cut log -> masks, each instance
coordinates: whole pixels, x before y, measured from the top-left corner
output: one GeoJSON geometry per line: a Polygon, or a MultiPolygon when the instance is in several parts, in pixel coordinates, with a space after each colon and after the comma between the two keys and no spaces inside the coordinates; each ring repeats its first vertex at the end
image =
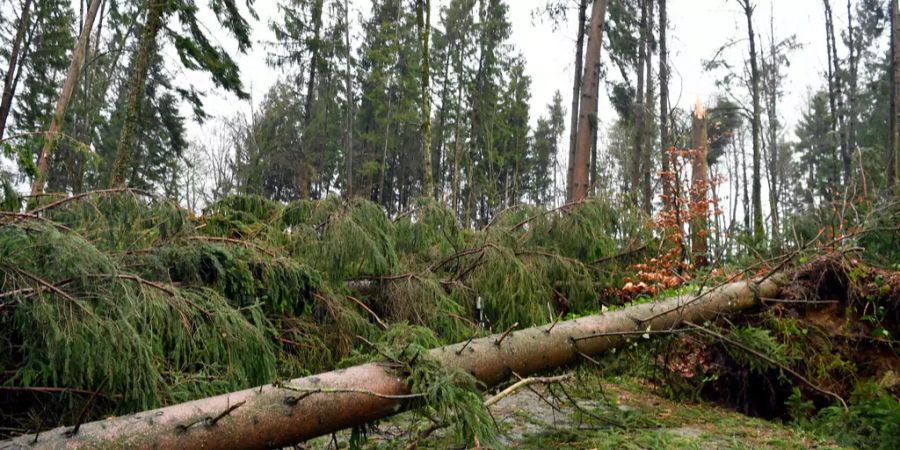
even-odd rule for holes
{"type": "MultiPolygon", "coordinates": [[[[393,415],[415,405],[414,398],[403,378],[383,364],[367,364],[272,385],[264,386],[121,417],[83,424],[73,433],[71,428],[60,428],[0,443],[0,448],[118,448],[141,449],[173,448],[186,449],[258,449],[282,447],[393,415]]],[[[585,355],[596,355],[644,337],[622,333],[672,329],[687,321],[712,320],[722,314],[734,313],[759,305],[761,298],[775,298],[780,292],[780,282],[772,278],[758,283],[746,282],[727,284],[697,296],[686,296],[628,307],[620,310],[558,323],[514,332],[500,340],[498,335],[432,349],[430,354],[447,366],[465,370],[489,387],[506,381],[514,374],[525,376],[578,362],[585,355]]]]}

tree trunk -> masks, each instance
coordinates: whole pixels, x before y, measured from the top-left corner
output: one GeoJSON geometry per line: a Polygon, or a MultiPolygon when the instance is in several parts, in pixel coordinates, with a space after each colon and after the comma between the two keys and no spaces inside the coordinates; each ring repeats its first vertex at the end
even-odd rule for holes
{"type": "MultiPolygon", "coordinates": [[[[10,446],[36,449],[70,447],[147,449],[151,448],[208,449],[261,449],[282,447],[393,415],[414,406],[410,390],[401,376],[385,365],[371,363],[345,369],[180,404],[155,410],[83,424],[71,438],[64,428],[20,437],[7,442],[10,446]]],[[[514,373],[523,377],[539,372],[576,363],[585,355],[591,356],[628,345],[648,330],[666,330],[675,328],[684,321],[712,320],[726,313],[734,313],[757,306],[760,298],[776,298],[780,290],[779,282],[771,279],[760,283],[744,282],[729,284],[697,297],[688,296],[634,306],[620,310],[558,323],[552,327],[542,326],[511,333],[503,338],[497,335],[430,350],[430,355],[445,366],[465,370],[489,388],[504,382],[514,373]]]]}
{"type": "Polygon", "coordinates": [[[892,36],[891,42],[892,56],[892,71],[893,75],[892,92],[891,137],[886,164],[888,168],[888,191],[893,190],[893,196],[900,197],[900,6],[898,0],[892,0],[891,28],[892,36]]]}
{"type": "Polygon", "coordinates": [[[653,104],[654,96],[652,56],[654,51],[653,35],[654,23],[654,0],[645,0],[647,11],[647,23],[645,40],[646,44],[646,57],[644,62],[646,71],[645,82],[645,99],[642,103],[642,128],[643,136],[642,140],[643,148],[641,152],[641,180],[640,185],[643,210],[648,216],[652,214],[652,207],[653,199],[651,177],[651,172],[653,168],[652,148],[653,116],[653,104]]]}
{"type": "Polygon", "coordinates": [[[692,115],[692,167],[691,204],[689,208],[691,220],[690,224],[691,234],[691,251],[693,264],[697,267],[705,267],[708,263],[708,246],[707,237],[709,233],[708,218],[708,193],[709,185],[707,160],[708,148],[707,115],[702,105],[698,103],[692,115]]]}
{"type": "MultiPolygon", "coordinates": [[[[838,138],[835,148],[835,153],[840,150],[840,160],[844,169],[844,182],[848,184],[849,180],[850,157],[847,145],[841,75],[840,65],[837,50],[832,10],[829,0],[823,0],[826,19],[826,39],[829,52],[829,97],[832,116],[832,134],[838,138]]],[[[837,170],[835,168],[835,182],[838,182],[837,170]]]]}
{"type": "Polygon", "coordinates": [[[663,177],[661,177],[663,192],[663,210],[670,210],[672,202],[672,191],[671,180],[668,175],[670,169],[669,165],[668,148],[670,147],[669,112],[668,98],[669,92],[669,77],[667,41],[667,0],[659,0],[659,70],[660,92],[660,133],[662,164],[663,177]]]}
{"type": "Polygon", "coordinates": [[[858,55],[855,48],[853,17],[850,0],[847,0],[847,7],[848,20],[847,41],[849,54],[848,59],[849,71],[848,78],[848,116],[847,147],[845,152],[842,156],[845,183],[850,183],[852,171],[852,155],[856,150],[856,135],[857,109],[858,55]]]}
{"type": "Polygon", "coordinates": [[[347,137],[345,161],[346,169],[346,176],[345,197],[350,198],[353,192],[352,186],[353,178],[353,106],[354,104],[352,86],[351,67],[350,25],[350,14],[348,0],[344,0],[345,26],[345,42],[346,50],[345,72],[347,121],[347,137]]]}
{"type": "Polygon", "coordinates": [[[778,133],[779,125],[777,111],[780,80],[780,73],[778,57],[778,51],[775,40],[774,29],[774,12],[770,20],[770,65],[767,75],[768,82],[767,91],[767,107],[769,126],[769,143],[770,159],[768,172],[769,178],[769,188],[771,231],[771,246],[773,253],[779,254],[781,245],[779,211],[780,195],[779,168],[778,133]]]}
{"type": "Polygon", "coordinates": [[[34,0],[25,0],[21,12],[19,20],[16,26],[16,32],[8,60],[9,64],[4,80],[2,96],[2,100],[0,100],[0,141],[2,141],[5,132],[6,124],[11,108],[12,102],[15,92],[14,82],[16,73],[18,66],[19,53],[22,51],[22,47],[28,25],[30,9],[34,0]]]}
{"type": "Polygon", "coordinates": [[[752,169],[752,215],[753,237],[756,242],[762,241],[765,237],[761,196],[761,117],[760,94],[760,76],[756,46],[756,37],[753,28],[753,22],[752,18],[755,5],[751,4],[751,0],[739,0],[744,10],[746,18],[750,49],[751,83],[750,87],[752,98],[752,138],[753,142],[752,169]]]}
{"type": "Polygon", "coordinates": [[[81,66],[89,39],[92,26],[102,0],[92,0],[87,16],[85,20],[69,66],[65,82],[56,106],[55,113],[51,121],[47,134],[44,139],[44,144],[39,158],[37,172],[32,187],[32,196],[42,193],[49,167],[49,160],[55,147],[69,101],[72,95],[80,73],[81,66]]]}
{"type": "Polygon", "coordinates": [[[595,134],[597,123],[597,117],[600,69],[600,58],[607,0],[595,0],[593,5],[588,40],[581,94],[581,103],[574,161],[574,167],[571,180],[572,189],[569,201],[581,201],[586,197],[589,187],[589,178],[591,139],[595,134]]]}
{"type": "Polygon", "coordinates": [[[431,16],[430,0],[417,0],[417,16],[420,33],[422,50],[421,73],[422,130],[423,166],[424,184],[423,188],[425,197],[434,198],[434,183],[431,152],[432,148],[430,86],[430,51],[429,46],[430,38],[431,16]]]}
{"type": "Polygon", "coordinates": [[[643,143],[645,115],[644,110],[645,80],[648,84],[650,79],[645,79],[645,66],[648,65],[647,48],[647,4],[650,0],[640,0],[641,10],[639,22],[639,31],[638,54],[636,72],[637,84],[632,110],[633,139],[630,171],[628,179],[629,195],[637,205],[640,195],[641,165],[643,161],[642,153],[644,149],[643,143]]]}
{"type": "MultiPolygon", "coordinates": [[[[574,175],[575,150],[577,143],[577,136],[580,102],[581,83],[583,74],[584,46],[587,18],[586,13],[589,0],[580,0],[579,5],[578,26],[576,44],[576,50],[572,100],[570,126],[570,141],[569,150],[566,194],[567,198],[571,198],[572,194],[572,183],[574,175]]],[[[597,156],[592,151],[592,161],[597,156]]],[[[594,173],[593,166],[591,172],[594,173]]],[[[594,180],[589,180],[592,184],[594,180]]]]}
{"type": "Polygon", "coordinates": [[[319,61],[319,57],[321,42],[321,32],[322,20],[323,0],[314,0],[311,11],[313,26],[313,44],[306,43],[307,47],[311,47],[311,55],[309,63],[309,73],[307,79],[304,113],[304,127],[308,127],[310,123],[313,104],[315,93],[315,86],[319,61]]]}
{"type": "Polygon", "coordinates": [[[156,47],[156,40],[162,17],[163,10],[167,4],[154,0],[150,0],[146,20],[140,40],[138,51],[132,67],[128,82],[129,96],[126,106],[124,122],[118,142],[117,147],[116,161],[110,179],[110,187],[115,188],[124,186],[126,182],[126,172],[131,170],[131,163],[138,125],[138,117],[143,100],[147,77],[156,47]]]}

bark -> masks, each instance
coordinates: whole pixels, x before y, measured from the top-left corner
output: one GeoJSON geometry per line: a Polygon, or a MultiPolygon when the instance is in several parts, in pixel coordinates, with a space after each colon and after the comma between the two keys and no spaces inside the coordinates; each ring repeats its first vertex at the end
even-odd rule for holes
{"type": "Polygon", "coordinates": [[[352,197],[353,165],[353,108],[354,102],[352,88],[351,65],[350,26],[350,14],[348,0],[344,0],[345,26],[345,52],[346,50],[345,72],[347,121],[347,142],[345,160],[347,181],[346,179],[345,197],[352,197]]]}
{"type": "Polygon", "coordinates": [[[646,58],[644,62],[646,72],[645,83],[645,99],[642,105],[642,115],[643,135],[642,142],[644,147],[641,152],[641,178],[640,185],[644,212],[648,215],[652,215],[652,205],[653,199],[651,177],[651,173],[653,166],[652,162],[653,102],[655,95],[653,81],[653,67],[651,63],[654,50],[653,34],[654,24],[654,0],[645,0],[647,11],[646,46],[646,58]]]}
{"type": "Polygon", "coordinates": [[[691,204],[690,208],[691,214],[691,244],[692,262],[697,267],[705,267],[708,263],[708,242],[707,237],[709,233],[708,218],[708,192],[709,186],[707,161],[708,145],[708,121],[706,112],[702,105],[698,103],[692,115],[692,171],[691,204]]]}
{"type": "MultiPolygon", "coordinates": [[[[282,447],[393,415],[415,405],[409,401],[410,390],[401,377],[382,364],[366,364],[345,369],[194,401],[155,410],[84,424],[70,438],[65,428],[20,437],[4,443],[13,448],[119,448],[142,449],[158,448],[199,449],[261,449],[282,447]]],[[[554,327],[542,326],[511,333],[502,339],[498,335],[430,350],[430,355],[446,366],[465,370],[490,388],[509,379],[514,373],[522,377],[578,362],[582,354],[591,356],[630,344],[635,339],[623,333],[673,329],[684,321],[695,322],[714,319],[723,314],[737,312],[757,306],[760,298],[776,298],[780,290],[779,280],[770,279],[759,283],[743,282],[726,285],[696,297],[688,296],[634,306],[617,311],[558,323],[554,327]]]]}
{"type": "Polygon", "coordinates": [[[659,70],[660,92],[660,110],[659,114],[662,167],[663,176],[661,177],[663,192],[663,208],[667,210],[671,209],[672,201],[672,191],[671,180],[667,174],[670,170],[668,152],[670,146],[669,115],[668,97],[669,93],[669,77],[667,39],[667,0],[659,0],[659,70]]]}
{"type": "Polygon", "coordinates": [[[849,54],[848,59],[849,70],[848,79],[848,116],[847,144],[845,152],[842,156],[845,183],[849,183],[851,179],[852,169],[852,155],[856,150],[856,138],[858,75],[858,55],[855,48],[853,17],[850,0],[847,0],[847,7],[848,20],[847,41],[849,54]]]}
{"type": "Polygon", "coordinates": [[[138,52],[134,61],[128,83],[129,95],[126,107],[124,121],[117,147],[117,154],[115,164],[110,179],[110,186],[114,188],[124,186],[126,182],[125,177],[127,171],[131,170],[131,164],[138,126],[138,118],[143,100],[146,82],[152,59],[155,53],[157,36],[161,24],[162,14],[166,4],[158,1],[150,1],[143,32],[141,36],[138,52]]]}
{"type": "Polygon", "coordinates": [[[900,1],[892,0],[891,28],[892,34],[891,44],[892,54],[892,71],[893,75],[892,92],[891,135],[890,146],[886,160],[888,168],[888,190],[893,189],[893,196],[900,197],[900,1]]]}
{"type": "MultiPolygon", "coordinates": [[[[569,152],[567,164],[568,168],[567,175],[567,198],[571,197],[572,184],[573,179],[575,156],[575,150],[577,143],[577,133],[579,116],[581,84],[582,78],[584,54],[584,45],[586,30],[587,17],[586,13],[589,0],[581,0],[579,5],[578,28],[576,42],[576,50],[573,86],[573,93],[571,110],[570,129],[570,139],[569,152]]],[[[592,166],[591,173],[593,176],[595,172],[595,164],[592,162],[592,166]]],[[[594,161],[596,157],[596,153],[592,151],[592,161],[594,161]]],[[[593,179],[589,181],[593,184],[593,179]]]]}
{"type": "Polygon", "coordinates": [[[25,0],[21,11],[19,20],[16,26],[16,32],[8,60],[9,64],[7,71],[5,75],[2,96],[2,100],[0,100],[0,142],[3,139],[7,121],[11,108],[12,102],[15,92],[15,76],[18,66],[19,55],[22,49],[26,32],[28,27],[30,10],[33,0],[25,0]]]}
{"type": "Polygon", "coordinates": [[[311,46],[311,55],[309,65],[309,73],[307,79],[304,113],[304,127],[308,127],[310,123],[313,104],[315,93],[315,86],[319,61],[319,55],[321,43],[321,32],[322,20],[323,0],[315,0],[312,9],[313,35],[313,42],[311,46]]]}
{"type": "Polygon", "coordinates": [[[588,40],[581,94],[581,103],[574,161],[574,166],[570,183],[572,188],[568,201],[582,201],[587,195],[589,187],[589,178],[591,138],[596,135],[598,101],[600,70],[600,58],[607,0],[595,0],[593,5],[588,40]]]}
{"type": "Polygon", "coordinates": [[[55,113],[51,121],[38,162],[37,172],[32,187],[32,196],[42,193],[49,167],[49,160],[55,147],[68,104],[77,82],[88,43],[93,23],[102,0],[92,0],[70,63],[65,81],[57,103],[55,113]]]}
{"type": "Polygon", "coordinates": [[[777,111],[780,80],[780,73],[777,48],[774,35],[774,12],[770,19],[770,64],[767,75],[768,80],[767,93],[767,107],[769,127],[769,144],[770,158],[768,174],[769,178],[769,188],[771,231],[771,239],[773,252],[778,254],[781,246],[779,207],[780,197],[778,135],[779,125],[777,111]]]}
{"type": "Polygon", "coordinates": [[[755,7],[750,0],[739,0],[746,17],[749,45],[751,74],[750,87],[752,98],[752,139],[753,143],[752,168],[752,223],[754,240],[759,241],[765,239],[765,232],[763,220],[761,194],[761,116],[760,93],[760,75],[756,45],[756,37],[753,27],[753,14],[755,7]]]}
{"type": "MultiPolygon", "coordinates": [[[[845,170],[845,183],[849,181],[849,175],[850,159],[847,144],[845,124],[845,115],[843,99],[840,62],[838,58],[832,10],[829,0],[823,0],[826,22],[826,39],[829,52],[829,97],[832,116],[832,134],[839,139],[835,145],[835,157],[838,161],[837,154],[839,148],[840,152],[839,156],[845,170]]],[[[835,180],[838,180],[837,168],[835,170],[835,180]]]]}
{"type": "Polygon", "coordinates": [[[423,149],[423,161],[424,183],[423,189],[427,197],[434,198],[434,183],[431,150],[432,143],[431,122],[430,81],[430,52],[429,48],[431,20],[431,13],[430,0],[417,0],[417,18],[420,31],[422,51],[421,72],[421,93],[423,149]]]}
{"type": "Polygon", "coordinates": [[[632,145],[632,152],[629,181],[627,184],[631,198],[638,203],[643,157],[642,153],[644,149],[643,141],[644,137],[645,107],[644,103],[645,87],[645,81],[649,84],[650,80],[645,78],[645,67],[648,63],[647,50],[647,6],[648,0],[641,0],[641,13],[639,21],[640,36],[636,72],[637,80],[635,98],[632,107],[633,140],[632,145]]]}

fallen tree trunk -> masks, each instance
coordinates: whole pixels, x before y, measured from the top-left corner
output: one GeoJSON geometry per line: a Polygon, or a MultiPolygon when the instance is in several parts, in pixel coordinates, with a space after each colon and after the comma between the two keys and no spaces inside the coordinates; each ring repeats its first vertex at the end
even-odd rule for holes
{"type": "MultiPolygon", "coordinates": [[[[404,380],[384,364],[366,364],[273,385],[269,385],[139,413],[85,424],[73,428],[60,428],[0,443],[0,448],[102,448],[257,449],[282,447],[393,415],[410,407],[414,398],[404,380]]],[[[621,310],[474,340],[433,349],[430,354],[449,367],[457,367],[467,371],[487,386],[494,386],[510,378],[513,373],[524,376],[577,362],[584,355],[595,355],[630,342],[629,333],[671,329],[686,321],[711,320],[721,314],[737,312],[758,305],[761,298],[777,297],[780,283],[770,279],[758,283],[746,282],[728,284],[696,296],[687,296],[629,307],[621,310]]]]}

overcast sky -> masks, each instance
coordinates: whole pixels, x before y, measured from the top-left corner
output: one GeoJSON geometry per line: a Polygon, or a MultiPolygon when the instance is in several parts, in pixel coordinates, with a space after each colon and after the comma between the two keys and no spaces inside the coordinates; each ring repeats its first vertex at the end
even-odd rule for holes
{"type": "MultiPolygon", "coordinates": [[[[711,58],[724,43],[733,39],[742,39],[726,56],[736,65],[747,53],[746,22],[736,0],[669,0],[669,43],[672,73],[670,95],[673,103],[685,109],[692,108],[697,98],[711,102],[716,92],[715,80],[720,74],[704,73],[701,61],[711,58]]],[[[769,40],[770,18],[775,14],[774,30],[777,41],[794,34],[803,47],[791,55],[785,88],[786,94],[780,109],[781,118],[791,130],[810,92],[823,86],[822,74],[826,69],[826,51],[824,43],[824,14],[821,0],[760,0],[754,18],[756,30],[765,42],[769,40]]],[[[528,74],[532,77],[532,121],[544,112],[555,91],[561,91],[567,107],[570,101],[573,71],[575,25],[571,22],[555,30],[548,21],[533,20],[532,12],[547,0],[507,0],[513,31],[511,42],[526,57],[528,74]]],[[[265,48],[257,45],[251,52],[238,58],[245,84],[257,102],[278,78],[279,72],[265,65],[265,48]]],[[[238,102],[232,95],[216,93],[203,74],[185,74],[186,79],[209,91],[208,110],[215,115],[228,116],[239,110],[249,111],[249,104],[238,102]]],[[[275,0],[257,0],[255,4],[260,18],[254,25],[254,40],[258,42],[271,40],[268,24],[278,13],[275,0]]],[[[371,2],[367,0],[351,0],[356,34],[355,39],[359,40],[359,18],[370,15],[371,2]]],[[[605,96],[601,95],[601,128],[611,125],[614,115],[605,96]]],[[[835,21],[842,29],[845,25],[846,15],[844,5],[835,5],[835,21]]],[[[204,127],[192,123],[190,130],[191,138],[202,138],[204,127]]],[[[437,23],[437,9],[450,0],[433,0],[434,20],[437,23]]],[[[222,45],[232,51],[236,45],[223,40],[222,45]]],[[[785,137],[792,140],[793,133],[789,131],[785,137]]]]}

